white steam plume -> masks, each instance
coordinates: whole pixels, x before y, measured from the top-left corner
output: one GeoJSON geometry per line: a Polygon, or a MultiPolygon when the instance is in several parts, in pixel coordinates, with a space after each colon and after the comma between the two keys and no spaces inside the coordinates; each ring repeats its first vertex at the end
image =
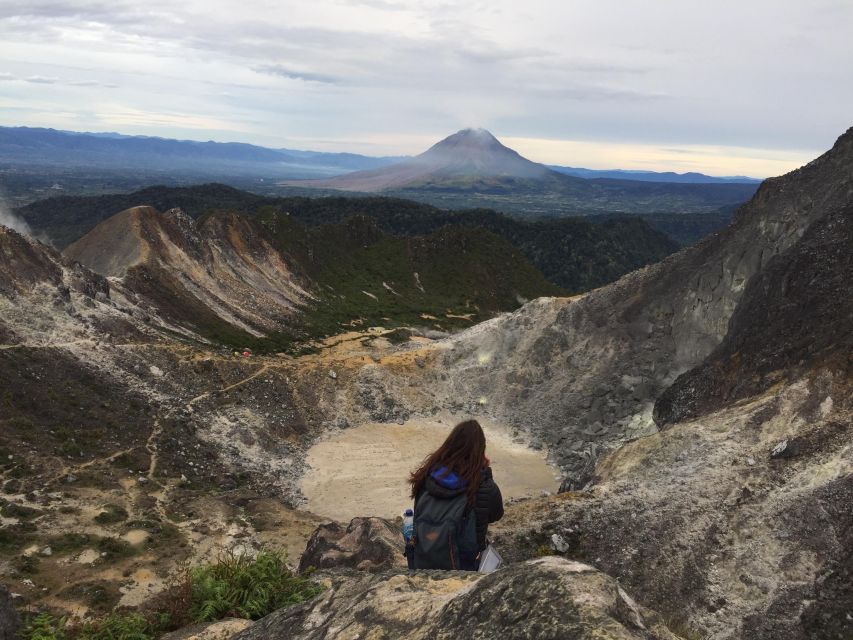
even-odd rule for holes
{"type": "Polygon", "coordinates": [[[32,232],[27,223],[22,219],[12,214],[11,210],[7,206],[1,198],[0,200],[0,224],[8,227],[24,235],[31,236],[32,232]]]}

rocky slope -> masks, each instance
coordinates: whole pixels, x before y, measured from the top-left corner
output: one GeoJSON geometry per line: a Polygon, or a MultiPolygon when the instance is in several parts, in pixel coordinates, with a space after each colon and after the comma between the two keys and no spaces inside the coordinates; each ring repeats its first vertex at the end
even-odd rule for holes
{"type": "Polygon", "coordinates": [[[561,640],[567,638],[582,640],[679,640],[666,626],[661,616],[640,606],[611,578],[584,564],[557,558],[543,558],[509,568],[487,576],[474,573],[442,572],[330,575],[327,579],[328,589],[312,601],[274,613],[234,636],[234,640],[360,638],[413,640],[463,638],[535,638],[543,640],[561,640]]]}
{"type": "Polygon", "coordinates": [[[364,415],[359,398],[369,395],[388,397],[399,413],[430,413],[447,408],[485,414],[513,425],[550,449],[566,474],[566,488],[580,488],[589,481],[596,460],[602,453],[634,438],[658,431],[651,416],[655,401],[681,374],[702,362],[724,339],[733,313],[750,281],[764,271],[774,256],[785,254],[818,220],[853,201],[853,129],[840,138],[833,149],[806,166],[783,177],[766,181],[752,200],[741,208],[732,226],[659,263],[627,275],[615,283],[575,299],[539,299],[512,313],[479,325],[418,355],[432,364],[426,368],[362,367],[349,381],[349,385],[335,392],[333,411],[364,415]]]}
{"type": "Polygon", "coordinates": [[[310,397],[304,398],[288,381],[296,372],[290,359],[235,358],[228,352],[198,350],[174,339],[183,329],[145,305],[121,280],[99,276],[39,243],[0,228],[0,404],[0,573],[22,602],[43,603],[64,612],[104,611],[116,604],[136,605],[163,587],[166,579],[186,560],[210,558],[225,547],[239,544],[251,549],[266,543],[285,548],[297,556],[319,519],[284,506],[283,499],[294,503],[303,447],[319,431],[310,397]]]}
{"type": "Polygon", "coordinates": [[[516,552],[516,560],[536,554],[542,548],[588,562],[618,579],[641,603],[692,629],[699,637],[732,638],[836,639],[850,637],[853,627],[848,615],[853,598],[850,586],[853,465],[849,380],[819,372],[787,387],[670,427],[666,431],[637,440],[606,456],[598,465],[596,483],[590,490],[519,505],[494,530],[499,549],[516,552]]]}
{"type": "Polygon", "coordinates": [[[664,261],[578,299],[542,299],[440,343],[411,345],[377,363],[343,367],[333,389],[320,390],[321,407],[354,422],[370,419],[398,420],[442,408],[511,422],[520,436],[547,447],[566,472],[565,487],[588,489],[515,505],[494,531],[499,547],[514,561],[554,551],[579,559],[620,580],[643,604],[659,611],[691,633],[720,640],[731,638],[838,639],[852,636],[850,579],[853,482],[853,379],[850,368],[851,296],[850,232],[853,197],[853,129],[827,153],[798,171],[765,183],[728,229],[664,261]]]}
{"type": "Polygon", "coordinates": [[[853,285],[853,201],[846,205],[831,211],[814,223],[788,252],[773,257],[762,271],[746,285],[742,302],[736,308],[723,341],[700,365],[678,378],[656,402],[655,421],[664,425],[711,412],[732,403],[764,392],[772,386],[791,382],[816,369],[827,369],[849,378],[853,372],[853,285]]]}
{"type": "Polygon", "coordinates": [[[65,256],[107,276],[120,279],[123,286],[148,313],[166,317],[191,337],[243,350],[247,346],[273,352],[296,349],[310,340],[356,326],[423,324],[426,318],[439,330],[468,325],[519,305],[528,298],[562,291],[548,282],[511,244],[481,228],[442,228],[423,236],[399,238],[386,235],[371,218],[351,217],[337,223],[308,229],[285,213],[272,210],[252,219],[232,212],[214,212],[195,221],[176,208],[162,214],[150,207],[134,207],[109,218],[65,250],[65,256]]]}
{"type": "Polygon", "coordinates": [[[282,256],[266,239],[262,231],[241,217],[233,214],[213,215],[197,223],[177,208],[161,213],[150,207],[135,207],[119,213],[105,221],[65,250],[64,255],[105,276],[125,278],[129,287],[150,305],[184,324],[224,323],[256,337],[285,330],[292,321],[298,307],[310,299],[307,283],[295,273],[282,256]]]}

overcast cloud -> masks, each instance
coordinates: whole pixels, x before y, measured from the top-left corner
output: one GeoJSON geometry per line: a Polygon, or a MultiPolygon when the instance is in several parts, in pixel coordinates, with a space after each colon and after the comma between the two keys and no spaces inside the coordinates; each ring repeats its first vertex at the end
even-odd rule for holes
{"type": "Polygon", "coordinates": [[[533,160],[579,167],[695,170],[716,174],[774,175],[799,165],[828,147],[853,121],[853,3],[848,1],[728,0],[717,1],[499,0],[461,2],[420,0],[239,0],[108,0],[0,0],[0,109],[2,124],[249,142],[270,146],[385,154],[416,153],[463,126],[484,126],[533,160]]]}

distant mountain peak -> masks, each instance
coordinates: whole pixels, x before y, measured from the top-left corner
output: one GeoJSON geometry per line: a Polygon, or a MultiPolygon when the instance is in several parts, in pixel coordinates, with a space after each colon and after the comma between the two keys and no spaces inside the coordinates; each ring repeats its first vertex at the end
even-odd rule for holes
{"type": "Polygon", "coordinates": [[[466,128],[462,129],[447,138],[451,138],[455,136],[459,136],[476,140],[484,140],[497,142],[497,138],[488,130],[484,128],[476,127],[478,128],[466,128]]]}
{"type": "Polygon", "coordinates": [[[422,158],[430,155],[436,151],[446,151],[456,153],[465,149],[476,149],[486,153],[495,153],[508,152],[520,158],[518,154],[504,145],[489,131],[483,128],[467,128],[458,131],[438,142],[425,152],[415,158],[422,158]]]}
{"type": "Polygon", "coordinates": [[[524,180],[567,179],[541,164],[529,160],[504,145],[489,131],[483,128],[465,128],[443,139],[419,155],[395,164],[373,170],[355,172],[327,180],[301,183],[315,187],[326,187],[359,191],[380,191],[388,189],[428,185],[459,184],[469,186],[483,181],[524,180]]]}

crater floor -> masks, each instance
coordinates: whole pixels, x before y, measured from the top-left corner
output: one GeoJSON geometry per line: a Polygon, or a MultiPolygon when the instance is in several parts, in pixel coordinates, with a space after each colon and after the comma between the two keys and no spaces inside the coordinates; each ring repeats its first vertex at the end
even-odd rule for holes
{"type": "MultiPolygon", "coordinates": [[[[439,446],[459,418],[413,419],[403,424],[371,423],[331,433],[309,450],[306,460],[310,468],[301,481],[301,489],[308,502],[303,507],[312,513],[344,522],[358,516],[395,517],[412,504],[406,481],[410,472],[433,450],[439,446]]],[[[548,464],[544,452],[534,450],[512,436],[506,428],[481,419],[487,438],[487,454],[491,461],[495,479],[501,489],[505,501],[514,498],[539,495],[544,491],[555,492],[559,485],[559,474],[557,469],[548,464]]]]}

